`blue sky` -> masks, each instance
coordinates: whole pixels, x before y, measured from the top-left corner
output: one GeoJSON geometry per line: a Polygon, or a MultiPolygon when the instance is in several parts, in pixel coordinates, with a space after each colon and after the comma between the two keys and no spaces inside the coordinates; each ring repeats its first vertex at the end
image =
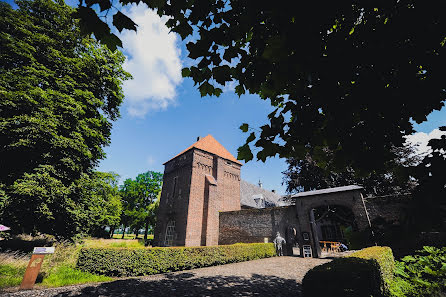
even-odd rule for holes
{"type": "MultiPolygon", "coordinates": [[[[121,177],[121,181],[127,178],[134,178],[137,174],[150,170],[163,172],[164,168],[162,164],[196,141],[197,136],[212,135],[236,157],[238,146],[243,145],[247,136],[237,128],[245,122],[256,128],[266,123],[266,116],[273,110],[268,101],[261,100],[257,95],[245,95],[239,98],[233,91],[230,85],[226,86],[225,91],[221,97],[206,97],[202,98],[191,80],[181,78],[180,69],[192,64],[186,57],[185,43],[174,33],[170,33],[164,25],[165,19],[161,19],[142,4],[124,8],[124,12],[139,25],[137,32],[124,31],[120,36],[124,44],[123,52],[128,58],[124,67],[134,76],[134,80],[124,84],[124,91],[126,96],[121,111],[122,117],[115,122],[113,127],[110,146],[105,148],[108,157],[101,161],[98,170],[117,172],[121,177]]],[[[277,190],[280,194],[285,193],[285,187],[282,183],[282,173],[286,168],[285,160],[270,157],[265,163],[258,161],[250,161],[242,167],[242,179],[255,184],[261,180],[265,188],[277,190]]],[[[428,139],[439,135],[438,127],[446,124],[446,108],[431,114],[426,122],[415,126],[418,133],[411,137],[411,141],[424,143],[424,150],[428,139]]],[[[69,4],[75,6],[79,2],[70,0],[69,4]]]]}

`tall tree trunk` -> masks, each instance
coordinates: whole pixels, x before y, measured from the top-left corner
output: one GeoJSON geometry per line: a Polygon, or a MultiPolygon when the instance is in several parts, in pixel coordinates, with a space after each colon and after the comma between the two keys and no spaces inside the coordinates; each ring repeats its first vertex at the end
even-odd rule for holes
{"type": "Polygon", "coordinates": [[[124,224],[123,227],[122,239],[124,239],[126,226],[124,224]]]}
{"type": "Polygon", "coordinates": [[[145,227],[144,240],[146,243],[148,234],[149,223],[149,219],[147,219],[146,222],[145,227]]]}
{"type": "Polygon", "coordinates": [[[111,226],[113,227],[110,227],[110,232],[109,237],[112,238],[113,238],[114,233],[115,229],[115,226],[111,226]]]}

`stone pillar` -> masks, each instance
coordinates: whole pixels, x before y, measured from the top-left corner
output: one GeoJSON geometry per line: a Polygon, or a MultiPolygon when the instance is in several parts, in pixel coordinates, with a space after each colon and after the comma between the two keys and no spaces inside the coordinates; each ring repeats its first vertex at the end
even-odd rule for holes
{"type": "Polygon", "coordinates": [[[311,235],[312,242],[313,244],[312,245],[313,257],[318,258],[322,257],[321,256],[321,250],[320,246],[319,241],[317,230],[316,223],[314,215],[314,209],[310,209],[309,212],[311,228],[312,230],[311,235]]]}

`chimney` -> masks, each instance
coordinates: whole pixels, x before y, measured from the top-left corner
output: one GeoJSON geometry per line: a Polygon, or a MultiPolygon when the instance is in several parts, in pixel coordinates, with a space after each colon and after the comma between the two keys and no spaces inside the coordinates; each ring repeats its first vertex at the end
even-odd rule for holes
{"type": "Polygon", "coordinates": [[[197,141],[201,140],[201,137],[199,135],[197,138],[197,141]]]}

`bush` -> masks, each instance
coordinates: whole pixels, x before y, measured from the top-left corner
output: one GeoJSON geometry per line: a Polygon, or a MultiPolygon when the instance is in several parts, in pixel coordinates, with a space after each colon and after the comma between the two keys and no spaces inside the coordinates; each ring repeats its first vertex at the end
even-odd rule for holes
{"type": "Polygon", "coordinates": [[[316,267],[310,270],[305,276],[303,280],[303,292],[305,297],[336,296],[356,297],[383,296],[382,286],[383,281],[379,270],[379,266],[375,260],[371,260],[356,258],[339,258],[327,263],[316,267]]]}
{"type": "Polygon", "coordinates": [[[388,294],[390,285],[393,279],[394,263],[393,255],[391,249],[387,247],[370,247],[354,253],[345,258],[340,258],[320,266],[315,267],[306,274],[303,280],[303,291],[305,297],[314,296],[384,296],[388,294]]]}
{"type": "Polygon", "coordinates": [[[11,237],[5,240],[0,241],[0,251],[17,251],[25,253],[29,253],[33,251],[34,247],[39,246],[43,247],[44,246],[53,246],[56,242],[55,236],[45,234],[41,234],[36,236],[32,236],[25,234],[19,234],[11,237]]]}
{"type": "Polygon", "coordinates": [[[440,248],[425,246],[423,250],[417,251],[417,254],[412,256],[407,256],[396,262],[395,279],[391,287],[391,291],[394,296],[436,296],[446,292],[446,247],[440,248]]]}
{"type": "Polygon", "coordinates": [[[393,254],[391,248],[385,247],[376,246],[372,247],[366,248],[351,254],[347,257],[353,257],[365,259],[370,260],[376,260],[379,266],[380,272],[384,281],[384,287],[385,292],[388,292],[390,284],[391,284],[393,279],[395,268],[395,264],[393,254]]]}
{"type": "Polygon", "coordinates": [[[250,244],[241,244],[201,247],[142,248],[83,248],[80,253],[77,264],[77,268],[88,272],[105,275],[114,276],[133,276],[146,275],[197,268],[257,259],[275,256],[275,249],[273,243],[252,243],[250,244]]]}

